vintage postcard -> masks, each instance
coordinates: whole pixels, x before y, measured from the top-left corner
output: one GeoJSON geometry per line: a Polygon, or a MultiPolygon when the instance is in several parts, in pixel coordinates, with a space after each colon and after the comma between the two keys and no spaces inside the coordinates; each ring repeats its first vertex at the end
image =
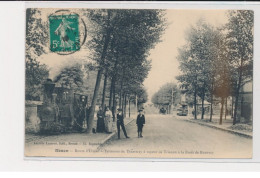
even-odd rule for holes
{"type": "Polygon", "coordinates": [[[100,9],[78,8],[59,9],[55,8],[27,8],[26,13],[26,52],[25,61],[26,65],[25,104],[25,144],[24,153],[25,157],[63,157],[98,158],[252,158],[253,149],[252,145],[253,141],[253,64],[254,30],[254,11],[248,10],[152,9],[100,9]]]}

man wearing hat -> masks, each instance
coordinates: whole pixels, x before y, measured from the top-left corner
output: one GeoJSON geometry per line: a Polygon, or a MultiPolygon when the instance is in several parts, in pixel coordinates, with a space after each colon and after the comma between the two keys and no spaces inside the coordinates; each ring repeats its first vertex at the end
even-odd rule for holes
{"type": "Polygon", "coordinates": [[[118,135],[118,139],[120,139],[120,126],[121,126],[123,131],[126,138],[129,138],[127,135],[124,124],[124,118],[122,113],[122,109],[120,108],[116,110],[118,111],[117,115],[117,127],[118,135]]]}
{"type": "Polygon", "coordinates": [[[141,108],[139,111],[139,114],[138,114],[136,122],[137,126],[138,138],[141,137],[143,137],[142,134],[143,125],[145,124],[145,117],[143,113],[143,111],[141,108]]]}

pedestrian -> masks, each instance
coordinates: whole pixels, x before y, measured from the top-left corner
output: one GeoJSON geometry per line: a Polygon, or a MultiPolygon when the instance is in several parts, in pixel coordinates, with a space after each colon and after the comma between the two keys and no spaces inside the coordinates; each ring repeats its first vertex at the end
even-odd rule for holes
{"type": "Polygon", "coordinates": [[[80,98],[76,111],[77,111],[76,116],[76,120],[75,125],[77,130],[81,132],[84,130],[82,129],[86,129],[86,97],[83,95],[81,95],[80,98]]]}
{"type": "Polygon", "coordinates": [[[143,113],[143,110],[139,110],[139,114],[138,114],[136,122],[137,126],[138,138],[141,137],[143,137],[142,134],[143,125],[145,124],[145,117],[143,113]]]}
{"type": "Polygon", "coordinates": [[[100,105],[99,110],[97,113],[97,127],[96,132],[102,133],[103,131],[104,133],[104,114],[102,110],[102,108],[100,105]]]}
{"type": "Polygon", "coordinates": [[[105,131],[108,133],[112,133],[112,128],[113,120],[112,122],[113,117],[112,119],[112,113],[109,109],[109,107],[106,107],[105,116],[104,122],[105,124],[105,131]]]}
{"type": "Polygon", "coordinates": [[[120,126],[121,126],[123,131],[126,138],[129,138],[127,135],[124,124],[124,119],[123,115],[122,110],[121,108],[118,109],[117,118],[117,127],[118,135],[118,139],[120,139],[120,126]]]}

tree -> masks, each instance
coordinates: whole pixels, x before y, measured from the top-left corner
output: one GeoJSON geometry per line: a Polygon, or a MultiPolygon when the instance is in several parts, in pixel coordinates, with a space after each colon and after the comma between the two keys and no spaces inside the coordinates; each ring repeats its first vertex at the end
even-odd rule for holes
{"type": "Polygon", "coordinates": [[[192,27],[188,36],[191,59],[196,63],[197,75],[197,93],[200,97],[202,101],[202,108],[201,119],[204,119],[204,104],[205,98],[209,93],[209,85],[211,69],[214,59],[212,47],[214,44],[216,39],[214,38],[216,33],[212,26],[206,23],[202,20],[198,20],[196,27],[192,27]]]}
{"type": "Polygon", "coordinates": [[[101,79],[103,71],[103,66],[105,61],[108,45],[110,41],[111,37],[112,26],[110,20],[111,22],[111,10],[91,10],[89,14],[90,19],[93,20],[93,19],[100,24],[100,31],[97,32],[95,37],[92,38],[90,49],[91,49],[94,54],[94,57],[97,62],[99,67],[96,81],[95,88],[92,100],[91,105],[89,116],[89,126],[87,130],[87,133],[91,133],[93,120],[94,119],[95,105],[96,107],[97,98],[100,86],[101,79]],[[94,52],[93,51],[93,49],[95,49],[98,51],[94,52]],[[105,15],[102,14],[107,14],[105,15]],[[100,50],[97,49],[102,49],[100,50]]]}
{"type": "Polygon", "coordinates": [[[139,88],[142,84],[147,75],[150,68],[150,62],[146,60],[149,51],[158,41],[161,33],[163,29],[163,23],[161,19],[161,11],[149,10],[120,10],[121,14],[121,18],[117,19],[118,25],[114,30],[113,40],[112,38],[111,46],[113,50],[111,50],[114,58],[114,64],[112,68],[112,79],[110,92],[114,91],[112,95],[118,94],[120,99],[119,100],[119,107],[122,107],[123,99],[125,96],[136,95],[135,88],[139,88]]]}
{"type": "MultiPolygon", "coordinates": [[[[195,26],[190,28],[187,34],[187,44],[180,49],[178,59],[180,62],[180,69],[184,73],[176,78],[181,82],[183,87],[187,88],[187,94],[193,93],[195,113],[194,116],[196,120],[197,116],[197,106],[196,108],[197,100],[197,96],[201,97],[202,103],[202,108],[201,119],[204,119],[204,100],[210,100],[211,104],[210,122],[212,118],[213,111],[212,107],[213,101],[214,90],[216,86],[216,76],[223,72],[223,68],[220,67],[225,66],[226,72],[228,64],[226,64],[227,60],[226,53],[226,46],[224,42],[224,38],[219,29],[214,28],[200,19],[195,26]]],[[[220,77],[221,81],[223,79],[220,77]]]]}
{"type": "Polygon", "coordinates": [[[180,103],[180,99],[179,90],[176,84],[174,83],[168,83],[164,85],[152,96],[152,102],[155,106],[170,105],[178,104],[180,103]]]}
{"type": "Polygon", "coordinates": [[[42,81],[45,81],[48,77],[49,73],[46,65],[42,65],[37,61],[34,59],[27,59],[26,62],[26,79],[25,96],[26,100],[40,100],[40,96],[42,93],[42,81]]]}
{"type": "Polygon", "coordinates": [[[179,49],[179,56],[176,58],[179,60],[180,64],[179,69],[184,73],[181,75],[176,77],[177,80],[181,83],[182,87],[187,88],[187,90],[186,94],[191,95],[192,93],[193,97],[193,105],[195,110],[194,111],[194,119],[197,119],[197,103],[198,83],[198,78],[199,74],[197,65],[196,61],[191,58],[191,52],[189,48],[189,44],[186,45],[179,49]]]}
{"type": "Polygon", "coordinates": [[[235,94],[235,105],[233,123],[235,126],[237,119],[237,113],[238,107],[239,93],[241,88],[247,81],[252,79],[253,61],[253,32],[254,16],[253,11],[247,10],[233,10],[228,13],[229,22],[226,24],[225,28],[227,32],[226,38],[228,47],[228,54],[231,66],[232,66],[232,79],[234,84],[235,90],[234,88],[235,94]]]}
{"type": "Polygon", "coordinates": [[[61,85],[61,86],[66,87],[72,89],[76,92],[81,92],[84,90],[83,87],[83,73],[81,69],[81,65],[73,65],[75,66],[65,68],[55,77],[54,82],[61,85]]]}
{"type": "Polygon", "coordinates": [[[26,99],[31,100],[39,100],[42,90],[42,86],[41,88],[42,81],[44,81],[48,78],[49,72],[47,66],[42,64],[38,61],[36,59],[45,52],[45,48],[47,43],[47,26],[42,21],[39,17],[40,13],[41,12],[37,9],[33,9],[29,8],[26,12],[26,50],[26,89],[25,91],[26,99]]]}
{"type": "MultiPolygon", "coordinates": [[[[215,96],[216,96],[221,98],[221,104],[220,119],[219,123],[220,125],[222,124],[223,108],[225,100],[230,94],[231,80],[228,61],[226,60],[228,59],[223,56],[220,56],[219,58],[218,69],[217,67],[218,72],[215,77],[216,77],[216,79],[215,86],[213,91],[215,96]]],[[[223,44],[222,46],[224,46],[223,44]]]]}
{"type": "Polygon", "coordinates": [[[28,8],[26,11],[26,57],[29,57],[34,58],[39,56],[46,52],[45,51],[45,50],[48,39],[47,24],[43,23],[42,19],[40,18],[39,18],[41,13],[40,10],[36,9],[28,8]]]}

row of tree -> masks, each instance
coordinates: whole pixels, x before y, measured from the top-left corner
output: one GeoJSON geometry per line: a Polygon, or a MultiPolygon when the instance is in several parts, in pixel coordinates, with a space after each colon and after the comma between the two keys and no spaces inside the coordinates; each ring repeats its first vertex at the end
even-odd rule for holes
{"type": "Polygon", "coordinates": [[[175,83],[168,83],[164,85],[152,96],[152,103],[157,107],[166,107],[175,105],[180,104],[180,98],[181,94],[180,91],[175,83]]]}
{"type": "MultiPolygon", "coordinates": [[[[193,95],[194,100],[193,105],[196,106],[198,100],[197,96],[199,96],[202,102],[202,110],[201,119],[204,119],[204,101],[208,100],[211,104],[210,122],[212,118],[213,111],[212,106],[214,98],[220,98],[221,107],[220,114],[220,124],[222,124],[223,107],[227,97],[231,96],[235,100],[234,105],[233,124],[236,124],[237,118],[238,104],[241,87],[249,81],[252,81],[253,59],[253,11],[245,10],[233,10],[228,12],[228,23],[218,28],[212,26],[208,24],[203,20],[199,20],[196,25],[191,27],[187,33],[186,45],[179,49],[179,54],[178,59],[180,63],[180,70],[182,71],[182,75],[178,76],[177,78],[186,89],[188,95],[193,95]]],[[[197,107],[195,107],[194,118],[197,119],[197,107]]]]}
{"type": "MultiPolygon", "coordinates": [[[[109,106],[115,114],[115,109],[118,107],[122,108],[125,114],[126,108],[126,104],[131,98],[133,99],[140,98],[139,102],[147,100],[147,95],[142,83],[147,76],[151,66],[149,61],[147,59],[150,50],[159,40],[164,28],[163,11],[159,10],[88,10],[86,14],[90,20],[92,28],[90,30],[92,31],[90,39],[87,45],[91,52],[92,59],[96,62],[98,72],[97,74],[96,83],[91,105],[89,117],[89,128],[92,128],[92,123],[94,116],[96,103],[101,81],[103,74],[104,78],[102,104],[103,109],[105,104],[106,88],[108,81],[110,81],[109,98],[109,106]],[[116,96],[119,96],[119,102],[117,107],[116,96]]],[[[91,130],[87,130],[89,133],[91,130]]]]}

